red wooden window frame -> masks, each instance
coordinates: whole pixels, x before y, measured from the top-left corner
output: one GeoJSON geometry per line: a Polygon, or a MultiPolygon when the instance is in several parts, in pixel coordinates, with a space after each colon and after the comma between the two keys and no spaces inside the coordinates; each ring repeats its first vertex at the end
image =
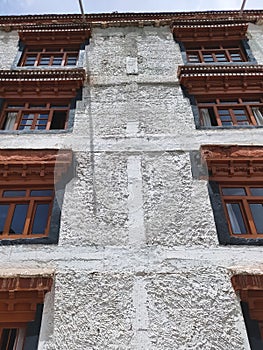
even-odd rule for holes
{"type": "Polygon", "coordinates": [[[186,49],[187,59],[189,63],[203,63],[207,64],[212,63],[227,63],[231,62],[234,63],[247,62],[248,59],[240,42],[214,43],[210,42],[201,44],[199,43],[188,44],[190,43],[186,43],[186,49]]]}
{"type": "Polygon", "coordinates": [[[1,228],[0,239],[10,239],[31,238],[35,238],[48,236],[50,224],[54,194],[53,187],[51,186],[38,186],[0,187],[0,207],[2,218],[0,217],[1,228]],[[34,232],[35,218],[40,218],[40,214],[45,217],[46,216],[44,224],[45,225],[44,232],[37,232],[39,229],[34,232]],[[37,212],[41,205],[47,205],[44,211],[37,212]],[[47,195],[39,195],[40,191],[46,191],[47,195]],[[13,196],[16,193],[20,193],[20,195],[13,196]],[[39,193],[38,194],[33,194],[34,191],[39,193]],[[9,196],[5,194],[9,192],[9,196]],[[13,220],[19,220],[14,222],[13,220]]]}
{"type": "Polygon", "coordinates": [[[44,66],[48,66],[63,67],[67,66],[69,67],[76,66],[78,60],[79,52],[79,48],[69,48],[53,47],[47,48],[49,47],[39,48],[30,48],[25,49],[23,53],[22,57],[19,63],[19,66],[31,67],[44,66]],[[75,64],[70,64],[71,60],[73,60],[75,64]]]}
{"type": "Polygon", "coordinates": [[[3,130],[57,130],[66,129],[68,125],[68,120],[70,105],[68,101],[64,101],[62,100],[50,102],[40,101],[30,101],[26,102],[22,101],[20,102],[16,100],[15,102],[10,101],[6,101],[3,106],[1,114],[0,127],[3,130]]]}
{"type": "Polygon", "coordinates": [[[263,238],[263,214],[262,217],[262,223],[260,222],[255,210],[252,210],[252,205],[261,205],[263,213],[263,184],[261,185],[251,183],[249,184],[245,182],[243,183],[228,182],[224,184],[221,181],[220,186],[220,192],[229,229],[229,231],[232,236],[248,238],[263,238]],[[262,225],[262,229],[258,233],[260,225],[262,225]],[[239,194],[232,194],[235,192],[239,194]]]}
{"type": "Polygon", "coordinates": [[[199,109],[200,121],[201,126],[219,126],[227,127],[232,126],[252,125],[254,126],[263,125],[263,99],[262,95],[253,95],[253,97],[238,97],[234,98],[227,95],[220,97],[216,98],[206,97],[196,97],[197,105],[199,109]],[[207,110],[207,121],[204,114],[207,110]],[[209,124],[209,118],[210,120],[210,125],[209,124]]]}

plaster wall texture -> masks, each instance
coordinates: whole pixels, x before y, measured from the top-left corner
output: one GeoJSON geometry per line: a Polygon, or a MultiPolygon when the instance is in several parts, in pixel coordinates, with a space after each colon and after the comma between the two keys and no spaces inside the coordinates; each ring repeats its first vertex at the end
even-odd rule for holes
{"type": "Polygon", "coordinates": [[[249,24],[248,32],[249,44],[254,56],[256,59],[258,64],[263,64],[263,47],[262,38],[261,40],[263,33],[263,25],[261,24],[262,25],[256,24],[258,25],[253,24],[249,24]]]}
{"type": "MultiPolygon", "coordinates": [[[[60,238],[58,246],[28,245],[0,247],[0,270],[22,267],[30,271],[33,267],[41,271],[48,267],[56,271],[55,284],[46,307],[46,319],[53,319],[41,333],[39,349],[60,349],[103,350],[107,349],[140,350],[212,350],[248,350],[249,348],[238,300],[230,283],[230,276],[238,265],[244,271],[257,271],[262,261],[262,249],[258,247],[219,247],[206,182],[192,179],[189,151],[198,150],[201,144],[237,143],[262,145],[261,129],[227,130],[196,130],[189,100],[184,97],[177,79],[177,65],[183,63],[178,45],[173,40],[169,27],[147,27],[141,28],[125,27],[121,28],[93,29],[91,42],[87,49],[85,66],[89,75],[88,84],[84,87],[82,101],[78,101],[73,132],[62,134],[1,135],[0,148],[45,148],[72,149],[76,158],[76,175],[66,188],[62,209],[60,238]],[[138,74],[126,74],[126,57],[137,58],[138,74]],[[250,265],[243,267],[245,261],[250,261],[250,265]]],[[[259,64],[261,59],[260,27],[250,26],[250,45],[259,64]],[[259,40],[258,48],[254,40],[259,40]]],[[[11,37],[10,58],[0,57],[9,68],[16,54],[17,36],[13,31],[11,37]]]]}
{"type": "Polygon", "coordinates": [[[16,57],[18,50],[19,46],[18,48],[19,38],[17,32],[13,31],[9,32],[6,32],[2,30],[0,30],[0,43],[1,41],[0,50],[0,69],[7,69],[5,70],[11,69],[12,64],[13,64],[16,57]]]}

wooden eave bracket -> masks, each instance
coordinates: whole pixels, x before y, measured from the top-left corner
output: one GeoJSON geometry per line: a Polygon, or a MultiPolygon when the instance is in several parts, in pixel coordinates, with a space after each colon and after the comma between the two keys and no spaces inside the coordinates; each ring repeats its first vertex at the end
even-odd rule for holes
{"type": "Polygon", "coordinates": [[[77,69],[61,70],[54,69],[44,70],[16,70],[10,71],[0,70],[0,97],[3,98],[41,98],[55,97],[70,98],[75,97],[77,90],[84,85],[86,77],[85,69],[77,69]]]}
{"type": "Polygon", "coordinates": [[[186,88],[189,94],[197,95],[203,95],[207,93],[216,95],[219,93],[240,93],[244,92],[259,93],[263,92],[263,65],[208,65],[199,64],[195,65],[186,65],[178,67],[178,76],[180,84],[186,88]]]}
{"type": "Polygon", "coordinates": [[[45,181],[43,182],[53,184],[61,179],[62,176],[67,173],[68,169],[71,168],[73,156],[72,151],[68,150],[23,150],[0,150],[0,185],[12,184],[12,182],[23,183],[33,181],[45,181]]]}
{"type": "Polygon", "coordinates": [[[231,24],[227,23],[223,24],[216,24],[212,23],[198,24],[193,23],[189,24],[183,23],[185,24],[176,24],[172,26],[172,31],[176,39],[176,40],[184,42],[204,42],[228,40],[232,41],[237,40],[243,40],[246,36],[248,25],[247,23],[231,24]]]}
{"type": "Polygon", "coordinates": [[[220,179],[232,178],[236,181],[240,180],[240,179],[252,181],[256,180],[258,181],[262,181],[263,165],[263,148],[254,146],[219,146],[221,145],[201,146],[201,155],[202,161],[207,165],[210,180],[220,181],[220,179]]]}

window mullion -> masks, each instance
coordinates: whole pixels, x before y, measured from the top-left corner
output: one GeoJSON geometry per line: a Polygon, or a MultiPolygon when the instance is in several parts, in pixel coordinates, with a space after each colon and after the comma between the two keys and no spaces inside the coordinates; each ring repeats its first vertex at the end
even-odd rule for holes
{"type": "Polygon", "coordinates": [[[214,104],[213,109],[216,119],[218,126],[222,126],[222,122],[219,115],[217,105],[215,105],[214,104]]]}
{"type": "Polygon", "coordinates": [[[34,218],[32,217],[34,206],[34,201],[35,200],[31,199],[29,201],[28,211],[27,209],[27,214],[24,226],[23,235],[24,236],[25,236],[31,233],[29,231],[31,227],[31,225],[30,225],[34,218]]]}
{"type": "Polygon", "coordinates": [[[246,213],[247,223],[249,227],[249,233],[254,236],[257,236],[257,232],[251,212],[249,205],[249,203],[247,199],[244,199],[242,200],[245,212],[246,213]]]}
{"type": "Polygon", "coordinates": [[[54,110],[50,109],[49,111],[48,122],[47,120],[46,130],[50,130],[51,122],[52,122],[53,114],[54,110]]]}
{"type": "Polygon", "coordinates": [[[224,52],[225,56],[226,55],[228,62],[232,62],[232,58],[229,52],[229,50],[225,49],[224,52]]]}
{"type": "Polygon", "coordinates": [[[4,227],[3,234],[3,235],[8,236],[8,234],[9,234],[12,221],[14,213],[16,203],[10,203],[7,216],[4,227]]]}

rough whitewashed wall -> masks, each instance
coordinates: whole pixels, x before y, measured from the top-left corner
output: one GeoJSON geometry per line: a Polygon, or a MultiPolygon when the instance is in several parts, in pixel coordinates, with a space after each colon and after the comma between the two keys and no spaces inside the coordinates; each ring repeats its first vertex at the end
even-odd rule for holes
{"type": "MultiPolygon", "coordinates": [[[[39,349],[120,350],[245,350],[249,349],[240,307],[230,282],[231,271],[250,260],[249,270],[253,271],[262,261],[262,249],[258,247],[219,247],[205,180],[194,180],[191,173],[190,151],[197,150],[203,144],[248,144],[263,145],[262,130],[196,130],[189,101],[183,95],[177,79],[177,68],[182,62],[179,46],[175,43],[168,27],[140,27],[93,29],[91,42],[86,51],[86,68],[89,75],[82,101],[78,102],[73,132],[63,134],[1,135],[0,148],[47,148],[72,149],[76,159],[76,175],[67,186],[63,203],[59,244],[47,246],[41,245],[0,246],[0,269],[16,268],[23,270],[52,268],[56,273],[54,289],[47,297],[40,339],[39,349]],[[127,74],[126,57],[136,59],[138,70],[133,74],[127,74]]],[[[1,68],[10,68],[16,54],[18,41],[16,33],[0,33],[3,42],[9,49],[8,61],[0,54],[1,68]]],[[[261,26],[250,25],[249,32],[250,44],[258,63],[263,62],[262,43],[259,39],[263,33],[261,26]]]]}

